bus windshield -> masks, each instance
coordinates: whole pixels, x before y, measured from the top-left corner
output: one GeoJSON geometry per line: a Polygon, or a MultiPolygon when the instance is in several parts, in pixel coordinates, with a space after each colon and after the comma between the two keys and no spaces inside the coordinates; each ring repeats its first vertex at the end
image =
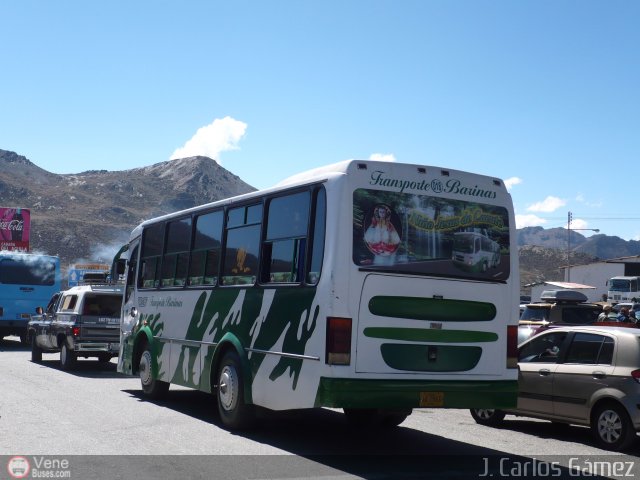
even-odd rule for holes
{"type": "Polygon", "coordinates": [[[630,292],[630,280],[626,279],[611,279],[610,281],[609,290],[619,292],[630,292]]]}
{"type": "Polygon", "coordinates": [[[509,245],[509,223],[508,210],[504,207],[424,195],[366,189],[358,189],[354,191],[353,234],[353,262],[360,267],[422,275],[456,277],[490,281],[506,281],[510,274],[509,245]]]}

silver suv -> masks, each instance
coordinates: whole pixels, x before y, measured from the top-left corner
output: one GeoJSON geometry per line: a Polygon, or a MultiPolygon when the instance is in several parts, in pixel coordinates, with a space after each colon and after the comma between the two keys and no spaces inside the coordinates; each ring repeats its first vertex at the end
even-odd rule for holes
{"type": "Polygon", "coordinates": [[[506,414],[511,414],[544,419],[559,423],[590,426],[596,440],[602,448],[617,451],[628,449],[638,439],[636,434],[640,429],[640,393],[640,329],[624,327],[573,326],[553,328],[531,338],[519,346],[519,388],[517,409],[507,410],[472,409],[471,413],[476,422],[480,424],[495,426],[502,422],[506,414]]]}
{"type": "Polygon", "coordinates": [[[518,334],[518,343],[544,330],[550,325],[587,325],[595,323],[602,310],[602,305],[587,302],[587,297],[581,292],[573,290],[547,290],[541,294],[541,302],[526,304],[520,316],[518,334]]]}

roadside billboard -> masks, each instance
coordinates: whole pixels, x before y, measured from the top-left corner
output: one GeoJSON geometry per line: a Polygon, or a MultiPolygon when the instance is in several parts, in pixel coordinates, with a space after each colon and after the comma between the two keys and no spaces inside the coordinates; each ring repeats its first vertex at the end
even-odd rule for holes
{"type": "Polygon", "coordinates": [[[30,246],[29,242],[30,234],[30,210],[21,208],[10,208],[0,207],[0,250],[19,251],[28,252],[30,246]]]}

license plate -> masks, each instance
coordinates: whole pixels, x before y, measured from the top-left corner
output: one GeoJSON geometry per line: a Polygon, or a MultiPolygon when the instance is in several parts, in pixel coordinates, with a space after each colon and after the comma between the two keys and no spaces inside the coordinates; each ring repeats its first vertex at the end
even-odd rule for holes
{"type": "Polygon", "coordinates": [[[420,392],[420,407],[442,407],[444,404],[444,392],[420,392]]]}

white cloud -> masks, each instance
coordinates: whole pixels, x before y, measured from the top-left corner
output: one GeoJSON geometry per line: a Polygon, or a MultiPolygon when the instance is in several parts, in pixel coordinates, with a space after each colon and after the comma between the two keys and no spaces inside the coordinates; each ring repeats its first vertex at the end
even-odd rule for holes
{"type": "Polygon", "coordinates": [[[570,227],[572,228],[570,229],[581,229],[588,228],[588,222],[584,220],[572,218],[570,227]]]}
{"type": "Polygon", "coordinates": [[[520,229],[521,228],[533,226],[541,226],[548,221],[535,215],[527,214],[529,215],[516,214],[515,216],[516,224],[516,228],[520,229]]]}
{"type": "Polygon", "coordinates": [[[198,129],[194,136],[181,147],[175,150],[169,159],[184,158],[194,156],[206,156],[215,160],[221,165],[220,154],[225,151],[238,150],[238,143],[245,134],[247,128],[247,124],[227,116],[221,119],[216,119],[210,124],[198,129]]]}
{"type": "Polygon", "coordinates": [[[558,209],[566,205],[566,201],[557,197],[549,196],[542,201],[543,202],[538,202],[528,207],[526,211],[537,212],[541,212],[548,213],[553,212],[558,209]]]}
{"type": "Polygon", "coordinates": [[[506,180],[505,178],[504,183],[508,191],[511,191],[512,187],[521,183],[522,183],[522,179],[518,177],[512,177],[507,179],[506,180]]]}
{"type": "Polygon", "coordinates": [[[370,155],[369,160],[383,161],[390,162],[396,162],[395,156],[392,154],[387,154],[375,153],[370,155]]]}

